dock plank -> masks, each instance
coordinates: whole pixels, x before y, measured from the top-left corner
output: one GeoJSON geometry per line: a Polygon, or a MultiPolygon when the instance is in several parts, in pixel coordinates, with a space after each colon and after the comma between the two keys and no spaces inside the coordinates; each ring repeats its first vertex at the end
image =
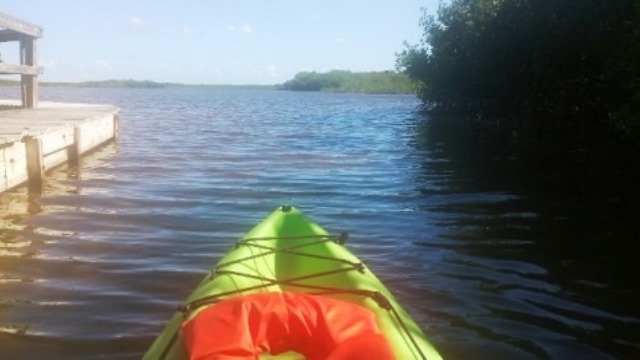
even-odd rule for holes
{"type": "MultiPolygon", "coordinates": [[[[39,102],[39,107],[34,109],[12,109],[0,111],[0,143],[2,143],[2,137],[10,137],[11,141],[15,140],[15,135],[21,137],[27,135],[35,136],[68,126],[72,126],[79,122],[86,121],[105,114],[118,112],[118,108],[112,105],[104,105],[73,103],[46,102],[39,102]]],[[[7,100],[0,100],[0,106],[19,106],[21,101],[7,100]]]]}

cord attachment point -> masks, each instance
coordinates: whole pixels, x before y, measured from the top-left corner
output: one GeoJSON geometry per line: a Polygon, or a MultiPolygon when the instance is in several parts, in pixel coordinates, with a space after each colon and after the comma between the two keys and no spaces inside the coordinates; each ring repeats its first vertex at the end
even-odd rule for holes
{"type": "Polygon", "coordinates": [[[217,275],[218,269],[217,265],[216,267],[212,268],[209,275],[209,280],[210,280],[214,279],[217,275]]]}
{"type": "Polygon", "coordinates": [[[336,238],[335,242],[340,245],[344,245],[348,239],[349,238],[349,234],[347,232],[343,232],[336,238]]]}
{"type": "Polygon", "coordinates": [[[371,298],[382,308],[386,310],[391,310],[392,306],[387,297],[385,296],[381,293],[377,291],[373,291],[370,295],[371,298]]]}

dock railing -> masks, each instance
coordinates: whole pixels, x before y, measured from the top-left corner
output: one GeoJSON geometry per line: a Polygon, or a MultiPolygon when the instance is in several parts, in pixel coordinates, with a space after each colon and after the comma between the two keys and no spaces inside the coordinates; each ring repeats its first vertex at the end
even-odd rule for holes
{"type": "Polygon", "coordinates": [[[20,64],[7,64],[0,61],[0,74],[6,74],[21,75],[22,108],[33,108],[37,107],[38,97],[38,83],[37,76],[42,73],[42,67],[37,66],[36,40],[42,36],[43,31],[41,27],[0,12],[0,42],[19,41],[20,64]]]}

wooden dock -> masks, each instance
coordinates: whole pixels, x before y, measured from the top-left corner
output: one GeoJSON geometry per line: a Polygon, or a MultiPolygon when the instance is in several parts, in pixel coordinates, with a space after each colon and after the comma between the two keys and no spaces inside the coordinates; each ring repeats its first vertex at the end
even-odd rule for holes
{"type": "Polygon", "coordinates": [[[43,70],[37,63],[36,40],[42,37],[43,31],[39,26],[0,12],[0,42],[18,42],[20,64],[6,64],[0,58],[0,75],[21,75],[21,101],[0,100],[0,193],[26,183],[31,192],[42,192],[45,172],[65,163],[78,166],[80,156],[117,137],[119,108],[108,105],[74,104],[66,103],[38,102],[38,76],[43,70]]]}
{"type": "Polygon", "coordinates": [[[41,191],[46,172],[60,165],[67,163],[73,166],[78,164],[80,156],[104,144],[117,138],[119,109],[110,105],[76,104],[69,103],[39,102],[36,109],[23,109],[21,101],[0,100],[0,137],[0,192],[28,183],[30,191],[37,192],[41,191]]]}

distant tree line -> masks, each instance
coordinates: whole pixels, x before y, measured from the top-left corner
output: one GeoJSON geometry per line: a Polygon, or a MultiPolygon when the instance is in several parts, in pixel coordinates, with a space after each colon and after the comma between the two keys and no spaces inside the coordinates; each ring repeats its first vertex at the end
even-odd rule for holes
{"type": "Polygon", "coordinates": [[[555,136],[559,142],[568,141],[582,147],[595,138],[608,135],[615,139],[625,138],[640,142],[640,3],[636,0],[452,0],[448,5],[441,5],[435,17],[423,13],[421,24],[425,33],[420,45],[408,45],[397,57],[397,67],[418,84],[418,94],[427,109],[476,118],[480,123],[497,124],[513,132],[547,139],[555,136]]]}
{"type": "MultiPolygon", "coordinates": [[[[47,86],[89,87],[104,88],[164,88],[173,84],[167,83],[160,83],[148,80],[136,80],[128,79],[124,80],[114,79],[109,80],[90,81],[76,82],[39,82],[40,85],[47,86]]],[[[0,79],[0,86],[20,86],[21,82],[18,80],[8,80],[0,79]]]]}
{"type": "Polygon", "coordinates": [[[19,81],[4,79],[0,79],[0,86],[17,86],[21,84],[21,82],[19,81]]]}
{"type": "Polygon", "coordinates": [[[44,85],[55,86],[71,86],[80,87],[103,88],[162,88],[166,87],[167,83],[159,83],[154,81],[148,80],[136,80],[128,79],[124,80],[118,79],[109,79],[111,80],[90,81],[86,81],[74,83],[66,83],[62,82],[58,83],[54,82],[44,83],[44,85]]]}
{"type": "Polygon", "coordinates": [[[283,90],[302,91],[354,92],[357,93],[415,93],[414,85],[407,75],[393,71],[367,72],[355,72],[340,70],[334,70],[325,73],[311,72],[300,72],[296,74],[294,78],[280,85],[279,89],[283,90]]]}
{"type": "MultiPolygon", "coordinates": [[[[241,85],[219,84],[188,84],[164,82],[157,82],[149,80],[114,79],[108,80],[87,81],[77,82],[39,82],[43,86],[77,87],[96,88],[143,88],[148,89],[171,88],[208,88],[231,89],[256,90],[272,90],[276,89],[276,85],[241,85]]],[[[20,86],[21,82],[14,80],[8,80],[0,79],[0,86],[20,86]]]]}

